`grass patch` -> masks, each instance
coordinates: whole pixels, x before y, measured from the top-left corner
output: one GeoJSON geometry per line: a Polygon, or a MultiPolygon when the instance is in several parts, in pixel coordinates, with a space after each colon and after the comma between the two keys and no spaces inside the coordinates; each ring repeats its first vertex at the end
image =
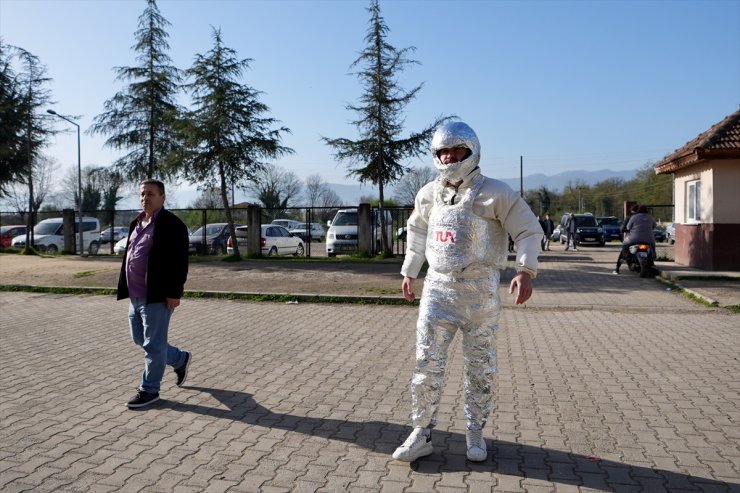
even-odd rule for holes
{"type": "Polygon", "coordinates": [[[73,278],[77,278],[75,279],[82,278],[92,276],[98,271],[92,270],[90,271],[84,271],[78,272],[73,275],[73,278]]]}
{"type": "Polygon", "coordinates": [[[117,293],[117,289],[107,288],[96,288],[74,287],[50,287],[40,286],[18,285],[0,285],[0,291],[7,292],[26,292],[39,293],[58,294],[89,295],[113,295],[117,293]]]}
{"type": "MultiPolygon", "coordinates": [[[[410,303],[402,298],[388,298],[364,296],[309,295],[293,294],[245,293],[211,292],[205,291],[185,291],[182,298],[201,299],[216,299],[261,302],[306,303],[356,304],[371,305],[418,305],[418,300],[410,303]]],[[[0,292],[23,292],[57,294],[86,295],[117,295],[117,289],[107,288],[63,287],[53,287],[22,285],[0,285],[0,292]]]]}
{"type": "Polygon", "coordinates": [[[259,256],[255,254],[242,254],[240,259],[236,255],[222,256],[190,256],[190,263],[207,263],[220,261],[229,262],[238,262],[242,260],[258,261],[262,262],[305,263],[317,264],[328,263],[334,264],[338,263],[371,264],[402,264],[404,257],[392,255],[388,257],[376,256],[377,257],[359,255],[361,254],[338,257],[274,256],[259,256]]]}
{"type": "Polygon", "coordinates": [[[397,295],[401,292],[400,288],[398,289],[382,288],[374,287],[369,287],[367,288],[363,288],[363,292],[371,293],[375,294],[384,295],[397,295]]]}
{"type": "Polygon", "coordinates": [[[379,298],[359,296],[312,295],[281,294],[259,293],[236,293],[216,292],[194,291],[187,291],[183,294],[183,298],[208,299],[219,299],[243,301],[266,302],[299,303],[318,303],[351,304],[394,305],[407,305],[418,304],[418,301],[411,303],[402,298],[379,298]]]}
{"type": "Polygon", "coordinates": [[[728,306],[723,307],[733,313],[740,313],[740,305],[731,305],[729,306],[728,306]]]}

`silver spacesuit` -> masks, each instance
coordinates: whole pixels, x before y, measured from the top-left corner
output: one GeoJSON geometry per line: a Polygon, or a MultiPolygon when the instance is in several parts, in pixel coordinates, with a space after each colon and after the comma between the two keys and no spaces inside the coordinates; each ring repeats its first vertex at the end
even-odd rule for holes
{"type": "MultiPolygon", "coordinates": [[[[535,278],[542,230],[536,218],[524,201],[506,184],[483,176],[479,170],[480,148],[478,138],[469,126],[461,122],[452,122],[438,128],[433,137],[431,149],[439,177],[422,188],[416,198],[414,211],[409,219],[406,256],[401,272],[404,277],[416,278],[425,259],[429,265],[421,298],[416,339],[416,364],[411,383],[413,426],[417,429],[432,429],[436,423],[449,346],[458,330],[463,334],[465,411],[467,422],[468,456],[471,460],[485,460],[485,443],[482,438],[482,431],[492,407],[493,378],[496,367],[495,332],[500,315],[499,286],[499,271],[506,267],[508,232],[517,244],[517,271],[523,271],[535,278]],[[440,149],[468,148],[467,158],[453,164],[441,163],[438,154],[440,149]]],[[[412,443],[416,438],[411,437],[393,455],[402,460],[411,460],[431,453],[431,441],[422,450],[412,443]]]]}

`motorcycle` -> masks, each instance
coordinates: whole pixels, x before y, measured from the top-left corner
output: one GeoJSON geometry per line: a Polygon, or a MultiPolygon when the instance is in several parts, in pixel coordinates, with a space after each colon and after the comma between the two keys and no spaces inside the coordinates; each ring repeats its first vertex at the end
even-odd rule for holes
{"type": "Polygon", "coordinates": [[[646,243],[639,243],[629,246],[629,253],[627,257],[626,262],[630,271],[639,272],[641,278],[647,277],[654,267],[653,258],[653,249],[651,245],[646,243]]]}

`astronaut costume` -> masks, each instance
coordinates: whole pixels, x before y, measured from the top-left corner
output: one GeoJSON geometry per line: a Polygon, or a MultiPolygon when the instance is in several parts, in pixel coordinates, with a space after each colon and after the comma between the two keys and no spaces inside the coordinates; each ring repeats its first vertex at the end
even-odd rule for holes
{"type": "Polygon", "coordinates": [[[408,220],[406,256],[401,272],[404,277],[417,278],[425,259],[429,265],[421,298],[416,338],[416,364],[411,383],[413,433],[393,454],[396,459],[410,461],[432,453],[431,430],[436,424],[449,346],[458,330],[463,334],[465,412],[467,423],[466,436],[469,460],[485,461],[487,453],[482,431],[492,407],[493,379],[496,367],[495,334],[500,314],[499,273],[507,263],[508,232],[517,245],[516,270],[535,278],[542,230],[535,216],[522,198],[505,183],[482,176],[479,169],[480,145],[477,136],[469,126],[459,121],[439,126],[433,137],[431,149],[439,177],[426,185],[417,194],[414,211],[408,220]],[[444,165],[438,154],[441,149],[468,148],[467,156],[459,162],[444,165]]]}

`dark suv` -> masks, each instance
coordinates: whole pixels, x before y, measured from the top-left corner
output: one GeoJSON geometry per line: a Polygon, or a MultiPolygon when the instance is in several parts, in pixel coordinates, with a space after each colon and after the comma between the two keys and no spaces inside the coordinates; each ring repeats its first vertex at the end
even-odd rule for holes
{"type": "Polygon", "coordinates": [[[598,226],[596,219],[592,214],[575,214],[574,218],[576,222],[576,245],[587,244],[597,244],[603,247],[605,244],[605,237],[602,228],[598,226]]]}
{"type": "Polygon", "coordinates": [[[596,217],[597,223],[603,230],[605,240],[608,241],[616,240],[621,242],[623,240],[623,236],[621,232],[621,224],[618,218],[614,216],[607,216],[603,217],[596,217]]]}

